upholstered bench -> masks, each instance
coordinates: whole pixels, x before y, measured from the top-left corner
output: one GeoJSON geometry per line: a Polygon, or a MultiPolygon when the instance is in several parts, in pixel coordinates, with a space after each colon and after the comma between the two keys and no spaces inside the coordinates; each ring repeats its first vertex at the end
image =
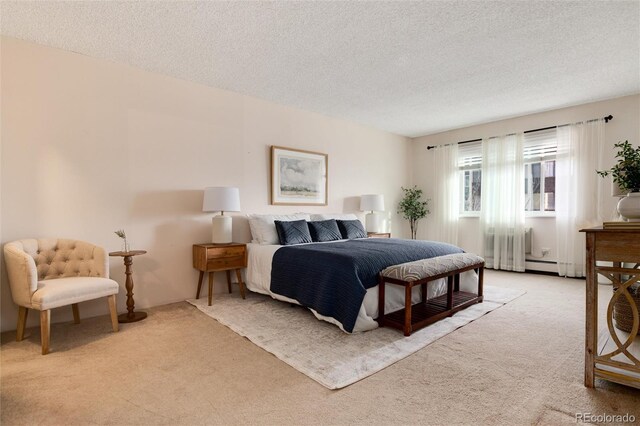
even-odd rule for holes
{"type": "Polygon", "coordinates": [[[459,253],[414,261],[388,267],[379,274],[379,311],[378,322],[381,327],[387,325],[403,330],[405,336],[409,336],[413,331],[452,315],[456,312],[473,304],[483,302],[483,282],[484,258],[471,253],[459,253]],[[405,308],[389,314],[384,313],[385,299],[385,284],[393,284],[405,286],[405,308]],[[466,292],[460,290],[460,273],[475,269],[478,274],[478,285],[477,294],[466,292]],[[427,284],[441,278],[447,278],[447,294],[427,300],[427,284]],[[412,288],[421,285],[421,302],[413,305],[411,300],[412,288]]]}

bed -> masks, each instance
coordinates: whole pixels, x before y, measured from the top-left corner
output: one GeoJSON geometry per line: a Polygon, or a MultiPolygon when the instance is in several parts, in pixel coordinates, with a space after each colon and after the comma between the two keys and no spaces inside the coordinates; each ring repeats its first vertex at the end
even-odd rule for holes
{"type": "MultiPolygon", "coordinates": [[[[377,273],[385,267],[400,263],[463,251],[459,248],[445,243],[396,239],[369,239],[351,240],[342,239],[328,242],[315,242],[290,246],[262,242],[248,243],[248,263],[246,280],[247,288],[251,291],[268,295],[275,299],[308,307],[317,318],[331,323],[348,333],[365,331],[377,328],[378,298],[377,273]],[[347,305],[348,314],[333,308],[347,305]],[[320,284],[328,287],[319,288],[320,284]]],[[[387,285],[385,295],[385,312],[391,312],[404,307],[404,289],[397,286],[387,285]]],[[[443,279],[429,285],[427,297],[431,298],[446,293],[446,286],[443,279]]],[[[461,275],[461,288],[472,290],[477,282],[477,276],[471,271],[461,275]]],[[[415,288],[411,296],[415,304],[420,300],[420,288],[415,288]]],[[[252,226],[252,234],[261,233],[252,226]]],[[[265,241],[274,243],[272,238],[265,241]]],[[[285,218],[291,220],[291,215],[285,218]]]]}

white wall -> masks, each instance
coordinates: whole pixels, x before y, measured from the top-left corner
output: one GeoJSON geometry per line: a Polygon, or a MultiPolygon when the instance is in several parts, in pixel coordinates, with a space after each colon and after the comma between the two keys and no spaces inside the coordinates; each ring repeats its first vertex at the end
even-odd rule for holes
{"type": "MultiPolygon", "coordinates": [[[[210,240],[210,215],[201,212],[202,191],[205,186],[239,186],[243,213],[266,212],[353,212],[359,208],[359,195],[367,193],[383,193],[391,216],[393,236],[408,236],[406,222],[395,215],[395,207],[401,195],[400,187],[410,183],[411,148],[409,139],[340,120],[279,105],[269,102],[152,73],[122,65],[3,37],[1,43],[1,97],[1,243],[23,238],[66,237],[95,242],[110,251],[120,250],[120,239],[112,232],[124,227],[135,249],[146,249],[149,254],[133,259],[136,309],[194,298],[198,273],[192,268],[191,245],[210,240]],[[329,154],[329,201],[327,207],[285,207],[269,205],[269,145],[300,148],[329,154]]],[[[1,330],[15,329],[17,309],[12,301],[5,272],[1,273],[1,330]]],[[[122,258],[111,259],[111,276],[122,285],[118,300],[118,312],[126,311],[122,258]]],[[[107,314],[106,300],[80,304],[81,316],[107,314]]],[[[71,320],[71,309],[53,310],[53,322],[71,320]]],[[[234,237],[247,241],[247,228],[234,227],[234,237]]],[[[30,316],[29,325],[37,325],[37,315],[30,316]]],[[[225,290],[220,279],[216,291],[225,290]]]]}
{"type": "MultiPolygon", "coordinates": [[[[613,120],[605,125],[605,133],[606,143],[613,148],[607,152],[607,163],[613,166],[615,153],[612,145],[619,141],[628,140],[636,147],[640,141],[640,95],[634,95],[571,107],[473,126],[414,139],[413,148],[413,182],[424,189],[427,197],[432,195],[432,187],[428,179],[428,172],[421,165],[426,163],[428,153],[427,146],[502,135],[534,129],[588,120],[613,114],[613,120]]],[[[556,261],[555,218],[538,217],[540,218],[528,218],[525,225],[533,227],[532,256],[527,255],[528,259],[541,258],[541,247],[551,248],[550,254],[543,259],[556,261]]],[[[459,245],[466,250],[473,252],[481,252],[479,222],[477,218],[461,218],[459,224],[459,245]]],[[[437,226],[427,218],[419,230],[419,237],[428,238],[430,228],[437,226]]],[[[618,199],[611,197],[606,200],[607,204],[606,209],[614,214],[618,199]]],[[[528,263],[526,268],[544,270],[544,266],[528,263]]]]}

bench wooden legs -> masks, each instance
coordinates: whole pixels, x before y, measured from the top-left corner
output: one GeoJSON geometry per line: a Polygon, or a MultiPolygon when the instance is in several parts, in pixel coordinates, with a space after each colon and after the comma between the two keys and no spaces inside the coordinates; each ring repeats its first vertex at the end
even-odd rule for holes
{"type": "Polygon", "coordinates": [[[449,273],[414,281],[404,281],[397,279],[385,279],[381,274],[378,279],[379,290],[378,323],[380,327],[387,325],[403,330],[405,336],[410,336],[412,332],[454,314],[460,310],[472,305],[483,301],[483,277],[484,267],[476,264],[463,269],[456,270],[449,273]],[[405,286],[405,309],[385,315],[385,287],[387,283],[405,286]],[[478,275],[478,286],[477,293],[471,293],[464,291],[460,291],[460,273],[475,269],[478,275]],[[447,290],[446,294],[427,300],[427,284],[441,278],[447,278],[447,290]],[[415,305],[412,304],[412,287],[421,286],[421,302],[415,305]]]}
{"type": "Polygon", "coordinates": [[[379,295],[378,318],[377,320],[380,327],[384,327],[384,318],[385,296],[385,284],[383,279],[379,276],[378,285],[379,295]]]}
{"type": "Polygon", "coordinates": [[[412,329],[412,286],[405,286],[405,309],[404,314],[405,312],[404,321],[404,336],[410,336],[412,329]]]}

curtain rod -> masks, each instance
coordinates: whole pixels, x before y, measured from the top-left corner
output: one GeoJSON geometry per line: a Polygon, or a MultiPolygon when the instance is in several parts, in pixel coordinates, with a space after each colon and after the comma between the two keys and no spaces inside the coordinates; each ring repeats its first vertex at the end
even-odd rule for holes
{"type": "MultiPolygon", "coordinates": [[[[529,130],[522,132],[525,134],[539,131],[548,130],[563,126],[568,124],[563,124],[565,125],[553,126],[547,127],[529,130]]],[[[479,139],[476,139],[461,141],[454,144],[464,144],[474,142],[483,141],[480,137],[479,139]]],[[[452,145],[453,144],[448,144],[431,146],[427,146],[427,150],[430,150],[439,146],[445,146],[452,145]]],[[[612,115],[607,115],[609,116],[604,117],[605,123],[607,123],[614,118],[612,115]]],[[[585,122],[591,122],[599,119],[592,119],[585,122]]]]}

